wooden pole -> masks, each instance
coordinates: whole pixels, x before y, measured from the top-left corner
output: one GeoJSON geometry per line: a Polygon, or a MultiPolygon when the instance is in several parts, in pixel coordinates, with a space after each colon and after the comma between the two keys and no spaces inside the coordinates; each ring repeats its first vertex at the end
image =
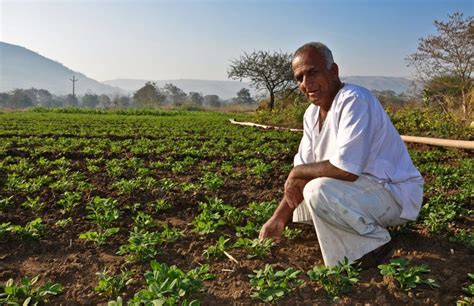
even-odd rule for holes
{"type": "MultiPolygon", "coordinates": [[[[431,145],[449,147],[453,147],[465,149],[474,149],[474,141],[455,140],[435,138],[422,137],[403,135],[400,136],[405,142],[416,143],[431,145]]],[[[294,129],[272,126],[257,124],[249,122],[238,122],[233,119],[229,119],[230,123],[238,125],[257,127],[267,129],[286,130],[296,132],[301,132],[304,130],[298,129],[294,129]]]]}

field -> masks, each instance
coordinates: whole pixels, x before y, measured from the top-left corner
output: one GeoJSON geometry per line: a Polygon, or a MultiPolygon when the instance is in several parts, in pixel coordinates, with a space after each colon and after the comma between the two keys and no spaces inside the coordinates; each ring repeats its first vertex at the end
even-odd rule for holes
{"type": "MultiPolygon", "coordinates": [[[[452,305],[463,298],[467,306],[474,288],[467,274],[473,272],[473,187],[474,159],[471,151],[409,145],[410,155],[426,180],[424,205],[418,221],[391,230],[395,248],[394,259],[403,257],[411,262],[410,267],[427,265],[404,273],[401,277],[382,275],[377,267],[359,273],[348,266],[330,272],[316,268],[314,273],[307,272],[323,264],[313,226],[290,224],[281,242],[275,245],[270,241],[256,242],[260,227],[271,214],[282,194],[283,186],[301,137],[299,133],[261,130],[231,125],[227,121],[231,115],[205,112],[81,113],[30,112],[0,113],[0,285],[0,304],[9,291],[12,300],[14,286],[21,297],[20,278],[39,276],[36,288],[52,281],[41,289],[51,304],[105,304],[120,305],[118,297],[137,305],[159,300],[166,304],[196,305],[253,304],[264,301],[288,305],[341,303],[410,304],[452,305]],[[347,293],[331,291],[331,285],[337,289],[346,288],[347,293]],[[429,278],[437,283],[429,287],[429,278]]],[[[42,300],[39,292],[27,292],[23,295],[42,300]]],[[[240,114],[236,119],[249,119],[240,114]]]]}

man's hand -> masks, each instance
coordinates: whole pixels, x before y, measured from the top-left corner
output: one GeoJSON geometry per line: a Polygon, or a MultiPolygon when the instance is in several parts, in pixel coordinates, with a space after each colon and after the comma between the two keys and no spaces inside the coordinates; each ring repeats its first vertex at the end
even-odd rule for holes
{"type": "Polygon", "coordinates": [[[264,240],[262,239],[269,238],[275,240],[273,241],[278,241],[281,239],[282,233],[285,227],[286,222],[285,221],[278,218],[272,217],[263,225],[260,231],[259,236],[259,240],[264,240]]]}

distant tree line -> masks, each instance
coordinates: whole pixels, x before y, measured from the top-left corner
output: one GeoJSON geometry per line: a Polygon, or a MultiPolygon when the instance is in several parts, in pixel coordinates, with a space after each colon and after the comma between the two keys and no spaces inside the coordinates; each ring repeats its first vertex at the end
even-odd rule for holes
{"type": "Polygon", "coordinates": [[[252,104],[256,101],[251,97],[249,89],[243,88],[237,92],[235,97],[227,101],[223,101],[218,95],[203,95],[202,93],[194,92],[185,93],[182,89],[172,84],[167,84],[162,88],[157,87],[155,82],[147,82],[143,87],[139,89],[131,96],[127,96],[116,94],[111,96],[103,94],[99,95],[92,93],[87,93],[81,96],[77,97],[71,94],[62,96],[53,95],[48,90],[35,88],[25,89],[16,89],[9,92],[0,93],[0,107],[5,108],[18,109],[34,107],[75,107],[98,108],[127,108],[131,107],[142,108],[158,108],[162,106],[183,107],[200,107],[219,108],[225,102],[239,104],[252,104]]]}
{"type": "MultiPolygon", "coordinates": [[[[181,89],[173,84],[166,84],[161,88],[157,86],[155,82],[147,82],[144,86],[136,91],[133,96],[133,100],[138,108],[139,107],[150,108],[168,105],[179,107],[184,106],[189,106],[219,108],[225,102],[217,95],[204,95],[198,92],[192,92],[186,93],[181,89]]],[[[252,104],[256,101],[251,97],[250,90],[243,88],[237,92],[236,97],[230,99],[229,103],[242,104],[252,104]]]]}

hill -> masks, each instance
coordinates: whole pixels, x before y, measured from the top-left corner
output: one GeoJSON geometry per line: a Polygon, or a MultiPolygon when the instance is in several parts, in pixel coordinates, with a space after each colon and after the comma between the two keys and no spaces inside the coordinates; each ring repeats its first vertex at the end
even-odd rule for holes
{"type": "Polygon", "coordinates": [[[72,83],[70,80],[74,74],[78,80],[76,84],[76,94],[81,95],[90,92],[98,94],[114,94],[119,93],[123,94],[126,92],[119,88],[104,84],[88,77],[82,73],[74,71],[59,63],[23,47],[3,42],[0,42],[0,92],[7,92],[17,88],[29,89],[33,87],[39,89],[45,89],[54,94],[59,95],[64,95],[72,92],[72,83]]]}

